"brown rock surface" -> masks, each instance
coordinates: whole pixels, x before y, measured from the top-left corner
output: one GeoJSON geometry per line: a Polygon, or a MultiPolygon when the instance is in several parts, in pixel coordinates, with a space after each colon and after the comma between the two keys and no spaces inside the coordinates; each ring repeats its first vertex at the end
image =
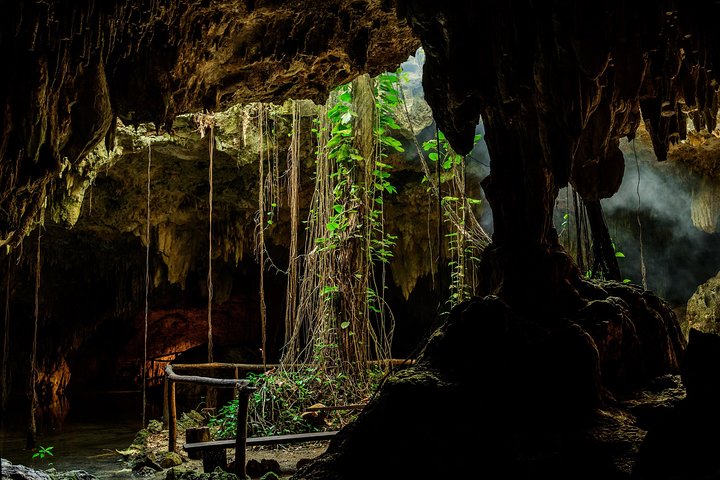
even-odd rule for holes
{"type": "Polygon", "coordinates": [[[202,109],[223,109],[235,103],[305,98],[323,101],[329,89],[363,72],[374,74],[394,68],[419,46],[408,28],[398,21],[391,3],[375,0],[340,0],[328,2],[223,1],[159,2],[148,0],[137,2],[83,0],[46,3],[14,3],[4,12],[0,37],[3,46],[0,63],[13,66],[13,74],[0,78],[0,128],[4,134],[0,146],[0,245],[18,243],[38,217],[46,197],[52,193],[64,169],[74,169],[103,137],[112,145],[116,117],[129,124],[152,121],[156,127],[170,129],[175,115],[202,109]]]}

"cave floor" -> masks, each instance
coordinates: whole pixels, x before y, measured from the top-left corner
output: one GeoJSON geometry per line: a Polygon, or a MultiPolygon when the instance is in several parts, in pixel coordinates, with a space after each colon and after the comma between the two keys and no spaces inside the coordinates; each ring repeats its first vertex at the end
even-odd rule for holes
{"type": "MultiPolygon", "coordinates": [[[[259,462],[265,459],[277,461],[280,467],[281,478],[286,479],[293,475],[297,470],[298,461],[315,458],[326,451],[329,441],[321,441],[296,445],[251,447],[247,449],[246,456],[247,461],[255,460],[259,462]]],[[[168,438],[168,430],[163,430],[158,433],[151,433],[146,440],[146,444],[149,450],[155,453],[158,458],[167,452],[168,438]]],[[[202,460],[190,459],[180,446],[179,453],[183,462],[179,467],[185,470],[193,470],[202,473],[202,460]]],[[[181,446],[184,442],[184,432],[179,428],[178,435],[178,445],[181,446]]],[[[227,456],[228,462],[232,462],[235,458],[233,449],[227,449],[227,456]]],[[[167,470],[155,474],[155,478],[166,478],[167,470]]],[[[248,473],[251,478],[258,478],[253,476],[248,473]]]]}

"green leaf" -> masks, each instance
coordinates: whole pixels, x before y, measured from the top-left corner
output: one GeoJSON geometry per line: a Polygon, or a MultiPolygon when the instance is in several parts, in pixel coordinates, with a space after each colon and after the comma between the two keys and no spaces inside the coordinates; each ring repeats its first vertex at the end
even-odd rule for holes
{"type": "Polygon", "coordinates": [[[626,284],[631,283],[631,279],[626,278],[624,279],[623,279],[622,283],[626,284]]]}
{"type": "Polygon", "coordinates": [[[389,146],[395,149],[399,152],[403,152],[404,150],[402,147],[402,143],[398,140],[394,138],[387,136],[381,137],[381,141],[388,146],[389,146]]]}
{"type": "Polygon", "coordinates": [[[399,129],[401,128],[392,117],[386,117],[385,122],[385,124],[389,127],[393,129],[399,129]]]}
{"type": "Polygon", "coordinates": [[[332,232],[333,231],[337,230],[339,228],[339,224],[335,222],[330,222],[326,224],[327,229],[332,232]]]}
{"type": "Polygon", "coordinates": [[[342,322],[340,326],[342,330],[343,329],[347,329],[350,325],[350,322],[346,321],[344,322],[342,322]]]}
{"type": "Polygon", "coordinates": [[[342,102],[351,103],[352,101],[352,95],[349,91],[345,91],[347,92],[342,93],[338,96],[338,100],[342,102]]]}
{"type": "Polygon", "coordinates": [[[339,287],[337,286],[324,286],[321,290],[321,295],[324,296],[335,293],[339,292],[339,287]]]}
{"type": "Polygon", "coordinates": [[[437,161],[439,157],[437,152],[431,152],[430,154],[429,152],[428,158],[432,161],[437,161]]]}
{"type": "Polygon", "coordinates": [[[621,252],[616,252],[615,255],[618,258],[625,258],[625,255],[621,252]]]}
{"type": "Polygon", "coordinates": [[[337,204],[336,203],[333,207],[336,212],[338,213],[342,213],[344,210],[344,209],[343,205],[337,204]]]}

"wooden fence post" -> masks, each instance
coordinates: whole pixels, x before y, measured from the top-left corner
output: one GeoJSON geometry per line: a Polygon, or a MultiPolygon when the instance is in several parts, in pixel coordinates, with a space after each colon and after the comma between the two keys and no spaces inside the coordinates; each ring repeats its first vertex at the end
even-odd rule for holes
{"type": "Polygon", "coordinates": [[[169,452],[175,452],[177,447],[176,430],[177,432],[177,417],[175,397],[176,384],[172,380],[168,379],[169,385],[169,396],[168,400],[169,412],[169,433],[168,448],[169,452]]]}
{"type": "Polygon", "coordinates": [[[168,378],[165,374],[163,385],[163,427],[167,428],[169,424],[169,384],[170,380],[168,378]]]}
{"type": "Polygon", "coordinates": [[[235,451],[235,474],[241,479],[245,479],[246,471],[246,449],[247,427],[247,416],[250,390],[246,387],[242,387],[238,386],[238,402],[236,440],[235,451]]]}

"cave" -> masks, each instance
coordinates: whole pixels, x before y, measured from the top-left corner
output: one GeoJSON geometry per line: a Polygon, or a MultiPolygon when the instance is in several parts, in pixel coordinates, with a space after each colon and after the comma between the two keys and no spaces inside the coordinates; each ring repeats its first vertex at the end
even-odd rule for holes
{"type": "MultiPolygon", "coordinates": [[[[362,365],[397,360],[321,454],[292,472],[295,480],[486,477],[516,479],[720,479],[717,438],[720,358],[718,218],[720,214],[718,102],[720,58],[719,3],[709,0],[645,2],[431,2],[424,0],[237,1],[59,0],[9,3],[0,22],[0,103],[0,265],[3,306],[2,443],[27,428],[27,451],[38,452],[38,436],[91,409],[122,419],[136,431],[164,415],[163,375],[166,364],[216,364],[266,366],[325,365],[350,379],[339,395],[346,401],[372,379],[362,365]]],[[[230,399],[190,390],[178,398],[180,408],[215,407],[230,399]]]]}

